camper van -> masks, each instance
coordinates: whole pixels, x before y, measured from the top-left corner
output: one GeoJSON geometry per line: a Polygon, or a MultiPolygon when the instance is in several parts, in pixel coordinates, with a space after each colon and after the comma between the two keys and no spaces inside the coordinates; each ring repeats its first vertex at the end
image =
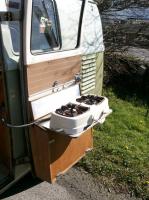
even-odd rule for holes
{"type": "Polygon", "coordinates": [[[75,164],[93,148],[93,126],[98,123],[103,123],[111,111],[106,97],[101,96],[103,77],[103,59],[104,49],[102,27],[99,11],[96,2],[92,0],[0,0],[0,193],[5,191],[29,172],[44,181],[53,183],[57,177],[63,174],[75,164]]]}

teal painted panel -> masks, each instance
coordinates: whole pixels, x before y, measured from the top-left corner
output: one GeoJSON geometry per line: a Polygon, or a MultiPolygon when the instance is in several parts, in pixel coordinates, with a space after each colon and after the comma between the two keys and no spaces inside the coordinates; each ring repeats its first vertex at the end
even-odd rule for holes
{"type": "MultiPolygon", "coordinates": [[[[9,115],[10,121],[10,123],[15,124],[22,124],[23,122],[22,111],[21,98],[20,89],[19,74],[19,70],[10,70],[12,71],[7,71],[5,72],[6,78],[7,97],[7,101],[10,117],[9,115]]],[[[26,155],[26,141],[25,136],[24,129],[18,129],[14,128],[12,129],[11,129],[13,149],[13,159],[16,159],[22,157],[26,155]]]]}

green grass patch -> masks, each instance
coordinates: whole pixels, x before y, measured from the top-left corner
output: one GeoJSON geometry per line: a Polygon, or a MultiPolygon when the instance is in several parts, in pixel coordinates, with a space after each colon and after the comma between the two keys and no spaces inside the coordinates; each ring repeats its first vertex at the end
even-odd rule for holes
{"type": "Polygon", "coordinates": [[[107,177],[110,183],[112,179],[112,183],[116,186],[120,184],[126,185],[132,193],[133,192],[137,196],[147,199],[149,198],[149,117],[146,116],[147,106],[140,103],[141,102],[136,103],[137,99],[133,100],[124,100],[118,97],[112,89],[106,90],[104,95],[109,98],[110,107],[113,109],[113,113],[107,118],[106,122],[102,125],[97,125],[94,129],[94,150],[87,155],[80,163],[86,170],[96,176],[107,177]]]}

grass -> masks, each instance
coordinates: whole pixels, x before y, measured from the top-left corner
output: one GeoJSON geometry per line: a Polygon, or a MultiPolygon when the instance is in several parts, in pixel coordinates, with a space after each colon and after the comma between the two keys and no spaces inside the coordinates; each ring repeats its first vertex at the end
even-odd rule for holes
{"type": "Polygon", "coordinates": [[[123,99],[116,93],[114,89],[110,88],[105,91],[105,96],[109,97],[110,106],[113,110],[113,113],[107,118],[106,122],[102,125],[97,125],[94,129],[94,150],[85,157],[80,163],[86,170],[95,176],[102,177],[106,177],[108,181],[106,184],[111,184],[111,181],[115,188],[118,185],[122,185],[129,189],[130,192],[136,196],[141,197],[144,199],[149,199],[149,116],[146,115],[147,111],[147,106],[143,105],[136,97],[127,98],[123,99]]]}

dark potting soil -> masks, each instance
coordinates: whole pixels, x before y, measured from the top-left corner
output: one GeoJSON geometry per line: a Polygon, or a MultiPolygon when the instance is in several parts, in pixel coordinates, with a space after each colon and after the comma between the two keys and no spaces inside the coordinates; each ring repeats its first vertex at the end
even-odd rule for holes
{"type": "Polygon", "coordinates": [[[88,96],[83,96],[75,100],[80,103],[84,103],[88,105],[96,105],[103,101],[104,98],[102,97],[91,95],[86,95],[88,96]]]}
{"type": "Polygon", "coordinates": [[[87,107],[75,104],[69,103],[69,104],[61,106],[62,107],[58,109],[57,108],[55,112],[60,115],[67,117],[74,117],[82,114],[89,110],[89,108],[87,107]]]}

